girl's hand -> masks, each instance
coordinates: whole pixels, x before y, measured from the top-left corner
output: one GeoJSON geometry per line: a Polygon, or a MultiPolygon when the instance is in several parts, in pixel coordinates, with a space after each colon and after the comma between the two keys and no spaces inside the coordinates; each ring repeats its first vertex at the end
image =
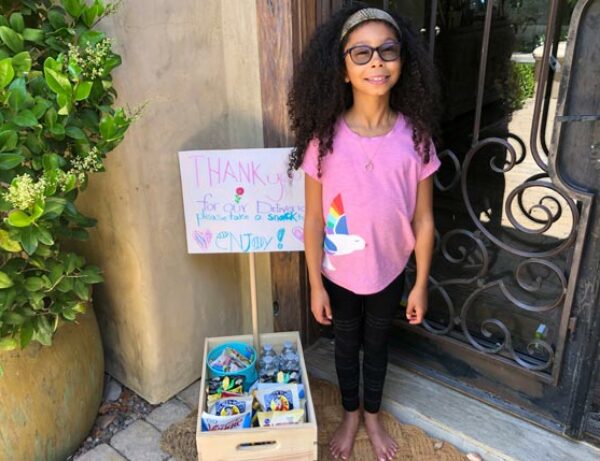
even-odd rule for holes
{"type": "Polygon", "coordinates": [[[311,289],[311,310],[317,322],[324,325],[331,325],[332,321],[332,314],[330,304],[329,297],[324,287],[321,287],[316,289],[311,289]]]}
{"type": "Polygon", "coordinates": [[[428,293],[426,285],[425,287],[414,287],[409,294],[407,302],[406,314],[409,324],[416,325],[421,323],[427,311],[428,293]]]}

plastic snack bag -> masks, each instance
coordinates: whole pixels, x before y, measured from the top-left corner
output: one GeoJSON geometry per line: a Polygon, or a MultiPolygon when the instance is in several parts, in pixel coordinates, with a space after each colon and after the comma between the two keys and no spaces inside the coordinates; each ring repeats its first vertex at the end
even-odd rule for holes
{"type": "Polygon", "coordinates": [[[304,422],[305,411],[301,409],[296,410],[282,411],[257,412],[260,427],[268,427],[285,425],[296,424],[304,422]]]}
{"type": "Polygon", "coordinates": [[[215,401],[223,397],[232,396],[238,396],[242,395],[244,378],[243,376],[226,376],[224,377],[218,377],[210,378],[206,389],[207,393],[207,404],[209,408],[215,401]]]}
{"type": "Polygon", "coordinates": [[[210,414],[218,416],[226,416],[242,414],[252,411],[253,396],[237,396],[235,397],[227,397],[216,400],[209,409],[210,414]]]}
{"type": "Polygon", "coordinates": [[[207,388],[208,395],[212,394],[219,393],[223,391],[238,392],[242,392],[243,385],[245,380],[244,376],[238,375],[229,376],[217,377],[209,378],[207,388]]]}
{"type": "Polygon", "coordinates": [[[261,406],[264,411],[285,411],[299,409],[300,405],[297,384],[289,384],[285,385],[279,385],[266,389],[258,389],[256,392],[256,397],[261,406]]]}
{"type": "Polygon", "coordinates": [[[276,376],[276,379],[277,383],[300,383],[301,381],[301,376],[299,371],[291,371],[289,372],[279,371],[276,376]]]}
{"type": "MultiPolygon", "coordinates": [[[[254,390],[263,389],[273,389],[280,388],[282,384],[276,383],[261,383],[257,382],[251,387],[250,392],[252,394],[254,390]]],[[[297,386],[299,399],[304,399],[305,397],[304,385],[300,383],[299,384],[295,383],[288,383],[292,385],[297,386]]]]}
{"type": "Polygon", "coordinates": [[[218,416],[205,412],[202,413],[201,418],[201,430],[204,432],[209,431],[228,430],[232,430],[245,428],[249,428],[251,424],[251,409],[245,413],[238,414],[227,416],[218,416]]]}

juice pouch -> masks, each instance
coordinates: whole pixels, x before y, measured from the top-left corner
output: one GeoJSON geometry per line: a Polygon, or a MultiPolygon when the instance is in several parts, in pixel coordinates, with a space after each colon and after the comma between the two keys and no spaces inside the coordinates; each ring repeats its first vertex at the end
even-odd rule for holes
{"type": "Polygon", "coordinates": [[[261,406],[264,411],[286,411],[300,408],[297,384],[289,384],[285,385],[279,385],[275,387],[267,389],[258,389],[256,392],[256,396],[261,406]]]}

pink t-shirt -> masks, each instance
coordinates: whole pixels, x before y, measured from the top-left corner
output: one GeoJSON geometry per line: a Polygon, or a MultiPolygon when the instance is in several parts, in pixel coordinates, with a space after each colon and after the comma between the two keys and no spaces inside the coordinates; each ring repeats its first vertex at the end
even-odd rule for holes
{"type": "Polygon", "coordinates": [[[322,202],[325,225],[324,250],[322,273],[333,282],[357,294],[371,294],[381,291],[403,271],[415,245],[415,238],[411,225],[416,205],[417,183],[435,172],[441,164],[432,143],[429,163],[425,164],[414,148],[410,125],[400,113],[392,130],[385,135],[373,137],[364,137],[352,131],[341,117],[337,124],[332,152],[324,157],[321,164],[321,179],[317,176],[318,140],[313,140],[308,146],[301,168],[310,176],[322,183],[322,202]]]}

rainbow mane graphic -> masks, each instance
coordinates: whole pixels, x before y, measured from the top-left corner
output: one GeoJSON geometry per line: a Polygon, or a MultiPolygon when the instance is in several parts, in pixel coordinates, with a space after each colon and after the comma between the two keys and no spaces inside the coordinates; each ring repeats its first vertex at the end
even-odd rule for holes
{"type": "Polygon", "coordinates": [[[324,240],[324,252],[323,267],[330,271],[335,271],[335,267],[332,264],[328,255],[335,256],[346,255],[365,248],[365,242],[363,238],[357,235],[350,234],[348,229],[347,220],[344,210],[341,194],[338,194],[331,203],[326,220],[326,232],[324,240]]]}

